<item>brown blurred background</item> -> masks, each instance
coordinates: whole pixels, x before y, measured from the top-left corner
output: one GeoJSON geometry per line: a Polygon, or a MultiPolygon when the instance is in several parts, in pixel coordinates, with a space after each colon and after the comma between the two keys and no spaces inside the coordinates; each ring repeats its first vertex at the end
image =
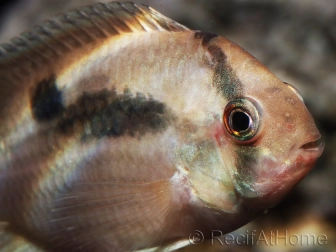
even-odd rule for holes
{"type": "MultiPolygon", "coordinates": [[[[302,94],[308,107],[312,113],[326,142],[325,150],[315,167],[309,174],[290,194],[283,202],[246,226],[232,233],[226,243],[234,238],[234,244],[226,245],[225,238],[221,236],[222,245],[218,240],[206,241],[199,245],[193,245],[180,251],[253,251],[257,252],[270,251],[291,251],[295,252],[318,251],[336,251],[336,84],[336,0],[272,0],[134,0],[134,2],[148,4],[169,17],[193,29],[211,31],[228,38],[241,46],[257,58],[283,80],[296,86],[302,94]],[[310,234],[309,242],[305,237],[310,234]],[[240,234],[240,241],[235,239],[240,234]]],[[[68,9],[97,2],[97,0],[14,0],[0,3],[0,43],[6,42],[12,37],[40,22],[68,9]]],[[[98,2],[110,2],[107,0],[101,0],[98,2]]]]}

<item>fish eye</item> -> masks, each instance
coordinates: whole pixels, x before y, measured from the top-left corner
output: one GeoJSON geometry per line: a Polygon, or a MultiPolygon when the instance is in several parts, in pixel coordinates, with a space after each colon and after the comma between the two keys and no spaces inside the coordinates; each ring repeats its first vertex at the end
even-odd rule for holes
{"type": "Polygon", "coordinates": [[[229,134],[233,136],[236,139],[240,141],[247,141],[253,139],[257,134],[258,130],[260,126],[260,109],[257,105],[256,102],[246,98],[235,98],[229,102],[226,106],[224,110],[224,121],[225,127],[229,134]]]}

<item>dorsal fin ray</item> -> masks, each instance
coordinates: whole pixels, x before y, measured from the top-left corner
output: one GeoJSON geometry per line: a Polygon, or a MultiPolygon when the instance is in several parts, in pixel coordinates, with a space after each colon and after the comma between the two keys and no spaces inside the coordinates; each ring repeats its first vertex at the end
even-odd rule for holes
{"type": "Polygon", "coordinates": [[[13,39],[9,43],[0,45],[0,79],[5,79],[20,78],[20,76],[8,76],[8,72],[15,72],[19,71],[23,73],[38,69],[42,65],[54,60],[58,56],[81,47],[85,45],[94,43],[110,37],[126,33],[136,32],[161,31],[184,31],[190,29],[164,16],[150,7],[130,2],[123,3],[115,2],[104,4],[98,4],[82,7],[57,16],[50,20],[45,21],[42,25],[36,26],[30,31],[22,33],[21,36],[13,39]],[[21,64],[22,60],[26,62],[24,66],[21,64]]]}

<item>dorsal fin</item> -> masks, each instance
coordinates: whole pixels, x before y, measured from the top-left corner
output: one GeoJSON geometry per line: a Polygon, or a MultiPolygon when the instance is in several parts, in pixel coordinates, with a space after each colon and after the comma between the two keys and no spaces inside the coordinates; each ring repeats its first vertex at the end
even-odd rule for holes
{"type": "MultiPolygon", "coordinates": [[[[112,36],[130,32],[159,31],[184,31],[189,29],[182,25],[164,16],[148,6],[135,4],[131,2],[121,3],[115,2],[104,4],[98,4],[82,7],[64,14],[58,15],[53,19],[45,21],[42,25],[36,26],[30,31],[22,33],[21,36],[13,39],[9,43],[0,45],[0,68],[1,72],[10,70],[10,72],[17,71],[28,74],[32,70],[36,70],[40,66],[54,60],[58,56],[88,44],[99,41],[112,36]],[[29,61],[29,67],[20,65],[21,60],[29,61]]],[[[2,78],[6,78],[2,73],[2,78]]]]}

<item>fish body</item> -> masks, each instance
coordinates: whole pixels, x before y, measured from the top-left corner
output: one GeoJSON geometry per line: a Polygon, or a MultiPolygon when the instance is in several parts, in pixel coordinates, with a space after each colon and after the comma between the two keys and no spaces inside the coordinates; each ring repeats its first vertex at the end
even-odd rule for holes
{"type": "Polygon", "coordinates": [[[147,6],[115,2],[80,8],[50,20],[2,46],[0,56],[0,219],[3,227],[0,233],[0,251],[29,247],[33,251],[130,251],[158,247],[188,238],[192,230],[200,230],[208,238],[213,229],[229,232],[245,224],[268,208],[278,203],[307,173],[323,150],[323,145],[318,142],[320,135],[311,116],[297,91],[290,85],[282,82],[257,60],[234,43],[213,33],[191,30],[169,19],[147,6]]]}

